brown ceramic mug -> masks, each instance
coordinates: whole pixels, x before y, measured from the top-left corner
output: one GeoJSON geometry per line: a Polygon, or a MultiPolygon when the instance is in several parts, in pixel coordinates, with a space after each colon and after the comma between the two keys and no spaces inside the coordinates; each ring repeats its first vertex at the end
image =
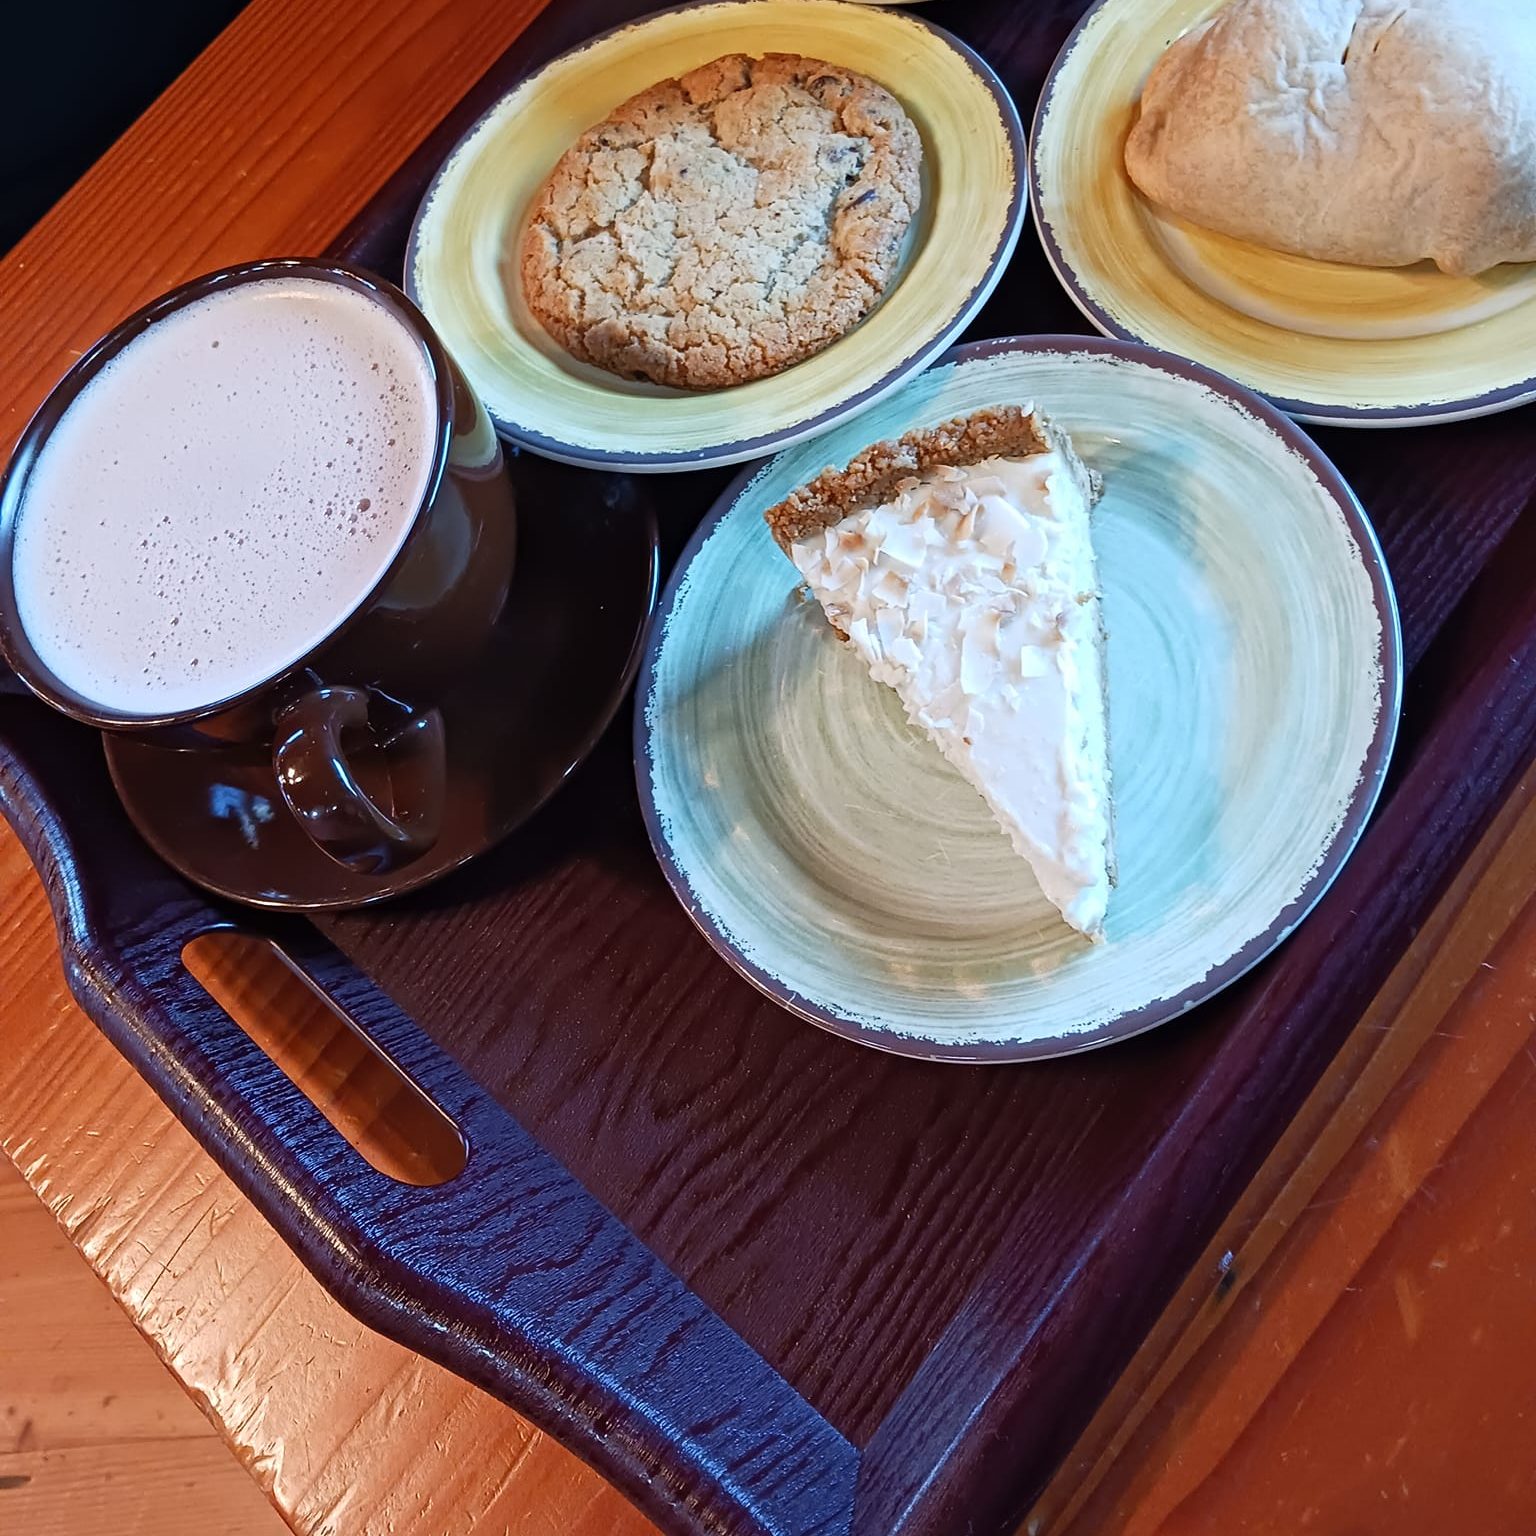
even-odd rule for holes
{"type": "Polygon", "coordinates": [[[515,554],[514,495],[490,421],[420,311],[393,284],[340,263],[284,260],[250,263],[201,277],[151,303],[118,326],[75,364],[28,423],[0,489],[0,651],[26,687],[59,711],[102,730],[134,733],[174,751],[270,747],[277,784],[288,810],[321,850],[351,870],[377,874],[411,862],[435,842],[445,806],[447,742],[437,702],[482,651],[505,604],[515,554]],[[169,710],[110,708],[69,685],[45,664],[23,622],[17,582],[16,534],[31,478],[65,412],[104,368],[155,324],[204,298],[247,284],[280,283],[297,278],[339,285],[364,295],[419,348],[432,400],[431,462],[419,466],[422,491],[392,558],[372,588],[302,656],[236,693],[169,710]]]}

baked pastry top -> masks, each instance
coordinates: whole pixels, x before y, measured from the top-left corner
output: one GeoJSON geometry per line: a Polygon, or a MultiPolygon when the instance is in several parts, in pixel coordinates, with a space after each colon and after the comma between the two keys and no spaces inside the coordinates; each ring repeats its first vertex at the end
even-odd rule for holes
{"type": "Polygon", "coordinates": [[[895,274],[904,237],[920,203],[921,140],[892,93],[848,68],[794,55],[762,56],[729,55],[641,92],[579,138],[537,193],[521,243],[520,268],[525,297],[536,319],[574,356],[618,374],[687,389],[718,389],[775,373],[819,351],[858,323],[878,301],[895,274]]]}
{"type": "Polygon", "coordinates": [[[1171,44],[1148,80],[1125,150],[1126,171],[1145,196],[1198,225],[1274,249],[1337,262],[1396,268],[1430,258],[1449,274],[1474,274],[1500,263],[1536,260],[1536,5],[1530,0],[1232,0],[1208,22],[1171,44]]]}

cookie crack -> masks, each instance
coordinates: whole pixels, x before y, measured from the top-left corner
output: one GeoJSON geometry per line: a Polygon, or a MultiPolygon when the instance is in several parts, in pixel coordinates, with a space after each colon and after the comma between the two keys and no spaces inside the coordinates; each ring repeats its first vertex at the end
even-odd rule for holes
{"type": "Polygon", "coordinates": [[[580,139],[543,185],[523,250],[522,279],[530,311],[567,350],[614,372],[692,388],[712,388],[772,373],[820,349],[862,319],[894,273],[894,252],[917,201],[920,141],[893,96],[851,72],[800,58],[772,55],[753,62],[734,55],[641,93],[580,139]],[[865,213],[884,188],[885,204],[865,213]],[[576,238],[559,239],[554,223],[576,238]]]}

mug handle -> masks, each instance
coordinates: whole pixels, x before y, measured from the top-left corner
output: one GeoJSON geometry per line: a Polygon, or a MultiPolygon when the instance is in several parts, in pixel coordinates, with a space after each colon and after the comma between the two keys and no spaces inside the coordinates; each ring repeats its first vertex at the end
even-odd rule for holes
{"type": "Polygon", "coordinates": [[[401,753],[421,760],[425,786],[420,805],[407,815],[396,808],[386,810],[357,782],[342,741],[343,730],[368,727],[369,701],[367,690],[355,687],[318,685],[281,710],[276,718],[273,761],[278,786],[291,813],[316,845],[332,859],[358,874],[387,873],[420,857],[434,844],[439,834],[446,795],[446,760],[443,719],[436,708],[410,713],[404,722],[376,744],[387,754],[401,753]]]}

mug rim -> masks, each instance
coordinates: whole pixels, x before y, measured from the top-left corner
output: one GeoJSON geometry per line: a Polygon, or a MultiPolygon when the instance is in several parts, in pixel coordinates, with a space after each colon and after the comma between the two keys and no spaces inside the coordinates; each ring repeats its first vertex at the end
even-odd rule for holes
{"type": "Polygon", "coordinates": [[[138,308],[104,334],[58,380],[24,427],[0,482],[0,654],[32,694],[73,719],[101,729],[144,730],[195,724],[257,700],[285,679],[303,673],[317,654],[327,649],[368,615],[418,540],[426,511],[434,504],[446,472],[453,432],[454,374],[446,349],[416,304],[394,283],[352,263],[322,258],[281,257],[234,264],[191,278],[138,308]],[[101,371],[158,321],[214,293],[278,278],[304,278],[337,284],[367,295],[408,330],[422,349],[435,387],[435,435],[427,478],[408,527],[393,557],[367,592],[303,655],[236,693],[202,704],[174,711],[138,712],[112,709],[66,686],[40,659],[21,622],[15,582],[14,542],[31,473],[63,416],[101,371]]]}

